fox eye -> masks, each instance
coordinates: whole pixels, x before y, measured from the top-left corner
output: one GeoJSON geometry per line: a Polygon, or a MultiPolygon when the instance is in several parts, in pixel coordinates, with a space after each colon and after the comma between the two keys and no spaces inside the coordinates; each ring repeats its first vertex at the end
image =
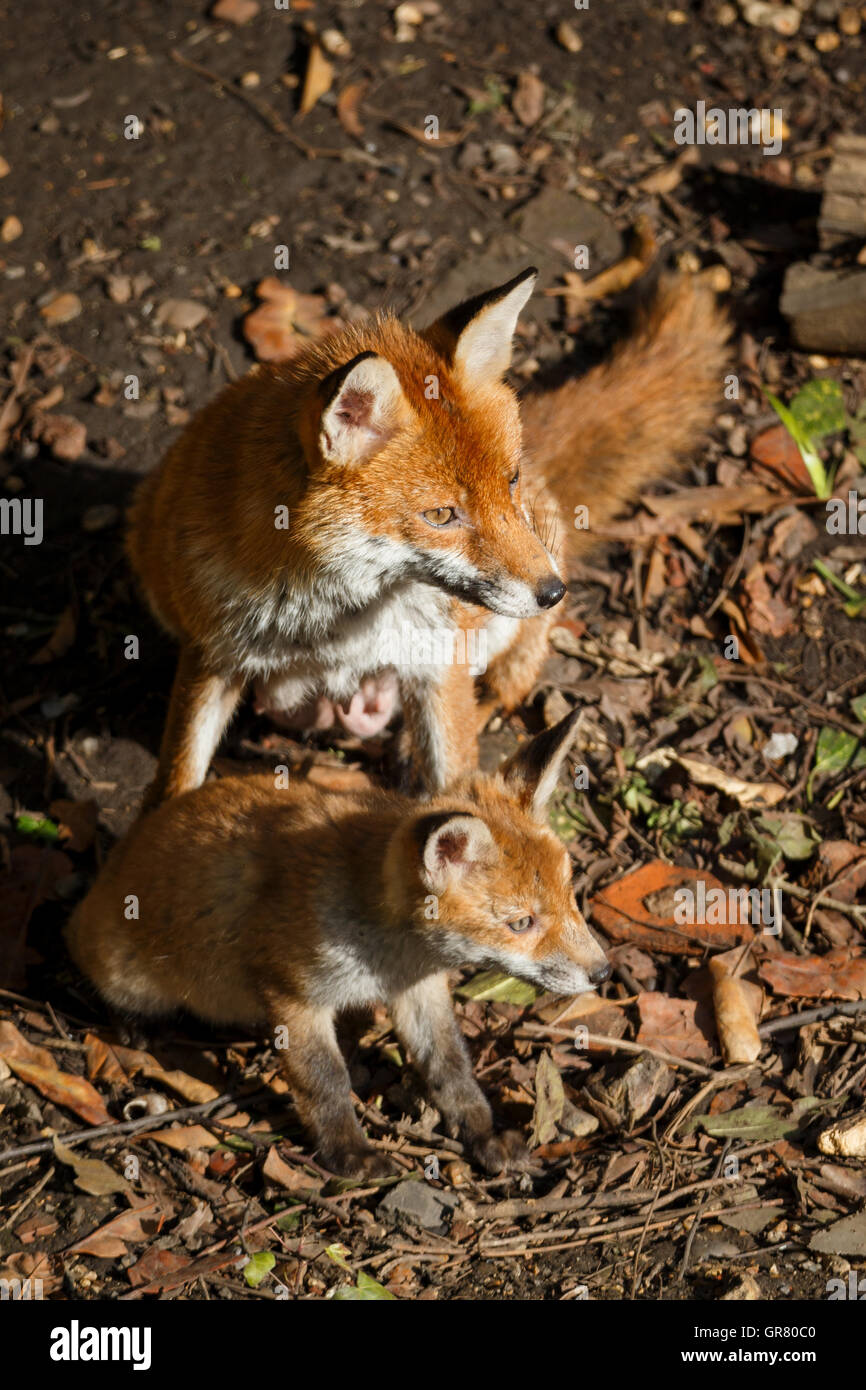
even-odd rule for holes
{"type": "Polygon", "coordinates": [[[529,915],[508,922],[509,929],[516,934],[520,934],[530,929],[534,924],[535,920],[533,916],[529,915]]]}
{"type": "Polygon", "coordinates": [[[448,507],[432,508],[422,513],[425,520],[433,526],[440,527],[444,526],[456,518],[456,513],[454,508],[448,507]]]}
{"type": "Polygon", "coordinates": [[[509,480],[509,487],[512,489],[516,487],[520,480],[520,470],[518,466],[513,476],[509,480]]]}

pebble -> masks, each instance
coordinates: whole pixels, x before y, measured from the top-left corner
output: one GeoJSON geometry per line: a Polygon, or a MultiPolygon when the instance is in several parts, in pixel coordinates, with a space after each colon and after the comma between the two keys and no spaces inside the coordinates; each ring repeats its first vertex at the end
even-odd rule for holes
{"type": "Polygon", "coordinates": [[[561,47],[572,53],[579,53],[583,46],[583,40],[571,24],[567,21],[562,21],[556,28],[556,38],[561,47]]]}
{"type": "Polygon", "coordinates": [[[79,316],[82,311],[82,304],[77,295],[71,292],[56,294],[41,306],[40,314],[48,323],[59,324],[66,323],[79,316]]]}
{"type": "Polygon", "coordinates": [[[822,53],[828,53],[834,51],[839,47],[841,40],[838,34],[833,31],[827,30],[818,34],[814,42],[815,48],[822,53]]]}
{"type": "Polygon", "coordinates": [[[23,226],[19,218],[13,214],[5,218],[0,226],[0,239],[3,243],[8,244],[18,239],[23,233],[23,226]]]}

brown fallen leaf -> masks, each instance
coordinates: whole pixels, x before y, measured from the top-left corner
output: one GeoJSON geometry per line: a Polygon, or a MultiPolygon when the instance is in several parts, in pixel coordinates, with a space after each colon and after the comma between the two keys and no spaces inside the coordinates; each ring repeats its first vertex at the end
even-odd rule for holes
{"type": "Polygon", "coordinates": [[[344,327],[341,319],[326,315],[327,300],[322,296],[302,294],[273,277],[266,277],[255,289],[262,303],[244,319],[243,332],[259,361],[278,361],[289,360],[301,351],[310,338],[324,337],[344,327]]]}
{"type": "Polygon", "coordinates": [[[776,587],[767,582],[765,564],[756,562],[742,580],[741,587],[745,595],[744,606],[748,622],[756,631],[778,637],[782,637],[793,631],[798,622],[799,615],[780,598],[776,587]]]}
{"type": "Polygon", "coordinates": [[[66,1254],[83,1253],[102,1258],[123,1258],[128,1252],[127,1245],[142,1242],[159,1234],[166,1216],[155,1199],[149,1199],[127,1211],[122,1213],[68,1248],[66,1254]]]}
{"type": "Polygon", "coordinates": [[[717,1056],[712,1037],[711,1022],[706,1010],[693,1000],[676,998],[663,993],[646,991],[639,995],[637,1001],[641,1025],[635,1040],[639,1044],[666,1052],[681,1059],[702,1062],[711,1062],[717,1056]]]}
{"type": "Polygon", "coordinates": [[[299,109],[299,114],[303,116],[310,111],[319,99],[329,91],[333,83],[335,68],[326,56],[318,41],[313,41],[310,47],[299,109]]]}
{"type": "Polygon", "coordinates": [[[663,769],[675,764],[683,768],[695,784],[716,789],[735,800],[741,807],[771,807],[786,797],[788,789],[784,786],[769,782],[756,783],[747,781],[726,772],[716,766],[682,754],[672,747],[664,746],[652,750],[636,761],[638,770],[663,769]]]}
{"type": "Polygon", "coordinates": [[[57,294],[41,307],[40,313],[44,320],[51,324],[62,324],[72,320],[82,313],[82,303],[76,294],[68,292],[57,294]]]}
{"type": "Polygon", "coordinates": [[[753,1062],[759,1057],[762,1046],[755,1017],[742,981],[728,973],[725,962],[716,957],[709,961],[709,970],[712,978],[713,1002],[717,1030],[724,1061],[727,1066],[753,1062]]]}
{"type": "Polygon", "coordinates": [[[144,1254],[141,1259],[127,1269],[127,1276],[134,1289],[144,1285],[153,1286],[149,1291],[158,1292],[163,1288],[163,1280],[168,1280],[179,1271],[189,1266],[191,1268],[188,1256],[168,1250],[153,1247],[144,1254]]]}
{"type": "Polygon", "coordinates": [[[337,101],[337,115],[341,125],[348,135],[355,139],[363,139],[364,130],[359,113],[359,107],[367,89],[368,84],[364,81],[347,85],[341,92],[337,101]]]}
{"type": "Polygon", "coordinates": [[[83,1078],[60,1071],[49,1050],[31,1045],[18,1031],[10,1021],[0,1021],[0,1055],[20,1079],[35,1087],[46,1098],[80,1116],[86,1123],[94,1126],[113,1123],[113,1117],[108,1113],[98,1092],[83,1078]]]}
{"type": "Polygon", "coordinates": [[[866,952],[837,949],[820,956],[814,955],[802,956],[792,953],[781,953],[762,963],[759,969],[760,976],[776,994],[804,998],[837,998],[851,1001],[866,998],[866,952]]]}
{"type": "Polygon", "coordinates": [[[139,1140],[151,1139],[172,1149],[182,1151],[212,1148],[216,1147],[222,1142],[202,1126],[194,1124],[190,1125],[177,1125],[144,1133],[137,1136],[139,1140]]]}
{"type": "Polygon", "coordinates": [[[468,122],[461,130],[454,132],[444,132],[440,130],[434,139],[424,128],[417,127],[392,118],[386,124],[410,137],[418,143],[432,149],[445,149],[457,146],[463,143],[470,131],[474,129],[474,122],[468,122]]]}
{"type": "Polygon", "coordinates": [[[123,1177],[103,1161],[83,1157],[67,1146],[55,1135],[53,1141],[55,1157],[60,1161],[73,1169],[75,1186],[90,1195],[98,1196],[129,1191],[129,1184],[123,1177]]]}
{"type": "Polygon", "coordinates": [[[784,425],[778,424],[767,429],[753,439],[750,445],[750,455],[753,462],[797,492],[811,495],[813,491],[812,482],[798,446],[784,425]]]}
{"type": "Polygon", "coordinates": [[[544,82],[533,72],[527,69],[518,74],[516,86],[512,101],[512,108],[519,121],[526,127],[531,127],[539,121],[544,112],[546,89],[544,82]]]}
{"type": "Polygon", "coordinates": [[[0,1281],[9,1280],[30,1281],[31,1297],[37,1297],[34,1288],[39,1289],[42,1297],[49,1296],[62,1287],[64,1280],[64,1272],[62,1264],[58,1256],[41,1251],[22,1250],[6,1256],[4,1262],[0,1268],[0,1281]]]}
{"type": "Polygon", "coordinates": [[[30,664],[46,664],[65,655],[72,646],[75,640],[77,628],[75,609],[70,605],[63,610],[51,635],[48,640],[30,659],[30,664]]]}
{"type": "Polygon", "coordinates": [[[75,852],[84,852],[93,844],[99,817],[99,808],[96,800],[77,801],[66,799],[59,799],[49,804],[49,814],[59,823],[60,837],[65,846],[75,852]]]}
{"type": "Polygon", "coordinates": [[[300,1166],[287,1163],[280,1155],[277,1146],[270,1147],[262,1169],[264,1176],[287,1190],[298,1193],[317,1191],[322,1184],[300,1166]]]}
{"type": "Polygon", "coordinates": [[[211,10],[211,16],[215,19],[230,23],[239,26],[247,23],[259,12],[260,6],[257,0],[217,0],[211,10]]]}
{"type": "Polygon", "coordinates": [[[653,950],[677,954],[692,953],[696,943],[726,949],[751,938],[754,930],[748,923],[737,920],[742,915],[735,903],[733,912],[728,890],[707,871],[653,861],[624,876],[598,893],[589,903],[593,918],[604,933],[615,941],[629,941],[653,950]],[[711,899],[716,906],[712,921],[676,921],[687,914],[679,904],[689,901],[676,896],[683,888],[690,891],[697,916],[702,901],[717,890],[720,897],[711,899]]]}
{"type": "Polygon", "coordinates": [[[93,1033],[87,1033],[84,1039],[86,1061],[88,1076],[92,1079],[98,1078],[108,1083],[116,1082],[129,1085],[129,1076],[121,1064],[113,1048],[93,1033]]]}

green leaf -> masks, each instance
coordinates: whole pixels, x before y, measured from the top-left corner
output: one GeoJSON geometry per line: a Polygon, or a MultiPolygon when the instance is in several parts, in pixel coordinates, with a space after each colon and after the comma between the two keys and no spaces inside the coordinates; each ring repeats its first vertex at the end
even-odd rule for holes
{"type": "Polygon", "coordinates": [[[683,1128],[684,1134],[700,1126],[707,1134],[717,1137],[728,1137],[758,1142],[783,1138],[794,1135],[800,1130],[809,1111],[829,1103],[811,1095],[795,1102],[790,1114],[784,1116],[779,1108],[771,1105],[748,1106],[713,1115],[707,1114],[693,1117],[683,1128]]]}
{"type": "Polygon", "coordinates": [[[139,248],[143,250],[157,252],[161,250],[162,243],[160,237],[156,235],[149,235],[142,238],[139,243],[139,248]]]}
{"type": "Polygon", "coordinates": [[[812,566],[820,576],[848,600],[844,606],[844,610],[847,616],[854,618],[863,615],[866,610],[866,596],[853,588],[836,575],[820,559],[815,559],[812,566]]]}
{"type": "Polygon", "coordinates": [[[356,1286],[344,1286],[337,1289],[332,1295],[333,1301],[357,1301],[378,1300],[397,1301],[394,1295],[364,1271],[359,1271],[356,1286]]]}
{"type": "Polygon", "coordinates": [[[275,1254],[269,1251],[262,1251],[254,1254],[250,1257],[243,1270],[245,1281],[249,1287],[254,1288],[258,1287],[266,1276],[273,1268],[276,1262],[275,1254]]]}
{"type": "Polygon", "coordinates": [[[776,851],[789,860],[804,860],[811,857],[820,841],[820,837],[806,818],[796,813],[776,815],[763,815],[756,818],[755,826],[766,838],[776,851]]]}
{"type": "Polygon", "coordinates": [[[846,424],[846,414],[841,384],[834,380],[826,378],[809,380],[790,401],[790,412],[807,437],[813,441],[818,442],[828,435],[842,431],[846,424]]]}
{"type": "Polygon", "coordinates": [[[297,1229],[300,1223],[300,1213],[289,1210],[280,1215],[275,1224],[280,1231],[289,1232],[297,1229]]]}
{"type": "Polygon", "coordinates": [[[824,500],[832,495],[832,480],[811,439],[789,409],[773,394],[764,389],[764,394],[798,447],[818,498],[824,500]]]}
{"type": "Polygon", "coordinates": [[[814,778],[820,774],[830,774],[844,770],[851,766],[852,770],[866,766],[866,749],[855,735],[845,730],[823,725],[818,736],[814,766],[808,780],[806,791],[808,800],[812,800],[812,789],[814,778]]]}
{"type": "Polygon", "coordinates": [[[866,723],[866,692],[864,694],[851,699],[850,704],[851,708],[858,720],[862,722],[866,723]]]}
{"type": "Polygon", "coordinates": [[[481,1002],[490,1001],[511,1003],[523,1007],[533,1003],[537,996],[537,991],[531,984],[517,979],[502,972],[493,970],[480,973],[455,990],[458,995],[481,1002]]]}
{"type": "Polygon", "coordinates": [[[347,1271],[351,1271],[351,1268],[346,1257],[350,1255],[351,1251],[346,1246],[339,1243],[334,1243],[325,1248],[324,1253],[334,1262],[347,1271]]]}
{"type": "Polygon", "coordinates": [[[24,813],[16,818],[15,827],[21,834],[30,835],[50,841],[56,841],[59,835],[59,827],[51,820],[45,817],[31,815],[24,813]]]}

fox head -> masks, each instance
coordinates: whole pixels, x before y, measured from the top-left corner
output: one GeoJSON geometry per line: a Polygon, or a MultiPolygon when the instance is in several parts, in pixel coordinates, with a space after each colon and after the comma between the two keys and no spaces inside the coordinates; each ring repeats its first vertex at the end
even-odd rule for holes
{"type": "Polygon", "coordinates": [[[611,968],[575,904],[569,853],[547,824],[547,804],[575,731],[578,714],[576,710],[554,727],[531,740],[494,777],[476,775],[437,799],[402,832],[400,853],[409,859],[409,875],[392,865],[386,877],[392,910],[410,915],[415,930],[423,935],[429,952],[444,966],[472,965],[500,969],[560,994],[584,993],[608,978],[611,968]],[[409,892],[393,887],[408,882],[409,892]]]}
{"type": "Polygon", "coordinates": [[[457,306],[420,334],[391,318],[348,330],[310,355],[310,370],[348,355],[316,382],[298,424],[310,479],[304,509],[316,556],[333,550],[344,568],[350,557],[362,592],[365,580],[413,577],[510,618],[531,617],[559,602],[566,592],[550,553],[536,533],[521,492],[521,430],[517,398],[505,381],[518,314],[531,293],[536,271],[530,268],[504,285],[457,306]]]}

